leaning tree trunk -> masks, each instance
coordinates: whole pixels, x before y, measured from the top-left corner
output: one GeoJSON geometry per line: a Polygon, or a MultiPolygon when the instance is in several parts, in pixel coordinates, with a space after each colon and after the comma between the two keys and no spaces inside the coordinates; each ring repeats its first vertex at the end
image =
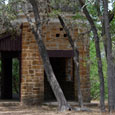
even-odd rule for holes
{"type": "Polygon", "coordinates": [[[115,65],[112,58],[112,43],[110,31],[109,19],[108,14],[108,0],[103,0],[104,14],[105,31],[105,33],[107,41],[107,67],[108,81],[108,97],[109,111],[115,111],[115,70],[114,72],[115,68],[115,65]]]}
{"type": "Polygon", "coordinates": [[[34,33],[35,37],[36,40],[38,45],[40,54],[42,58],[44,64],[44,68],[48,79],[49,84],[50,82],[50,86],[51,86],[57,100],[59,104],[59,110],[62,111],[69,109],[70,109],[70,107],[67,102],[61,89],[58,83],[58,81],[57,81],[53,71],[52,67],[50,63],[46,49],[39,33],[39,36],[38,33],[34,33]]]}
{"type": "Polygon", "coordinates": [[[41,56],[44,66],[45,71],[47,76],[48,81],[51,87],[58,102],[59,106],[59,110],[62,111],[69,110],[71,109],[65,98],[65,97],[62,91],[58,82],[59,81],[57,81],[55,76],[51,65],[49,59],[45,46],[42,39],[41,27],[42,25],[40,21],[40,17],[37,2],[36,4],[36,0],[29,0],[29,1],[31,4],[33,8],[34,16],[35,16],[36,28],[33,28],[32,30],[35,37],[36,41],[38,45],[39,52],[41,56]]]}
{"type": "Polygon", "coordinates": [[[68,41],[69,41],[74,52],[74,61],[76,69],[75,74],[76,72],[77,81],[78,95],[78,101],[81,108],[83,108],[83,101],[81,89],[80,82],[79,68],[79,52],[77,48],[78,47],[75,47],[74,43],[70,34],[69,30],[66,26],[61,16],[59,15],[58,14],[58,18],[67,35],[68,37],[68,41]]]}
{"type": "Polygon", "coordinates": [[[79,0],[81,7],[83,7],[83,11],[91,26],[93,34],[94,34],[95,42],[96,54],[98,66],[98,72],[100,80],[100,102],[101,110],[104,111],[105,111],[104,94],[104,78],[102,66],[101,54],[99,53],[101,53],[100,50],[99,42],[99,38],[96,27],[93,20],[89,14],[89,13],[85,5],[84,6],[84,1],[83,0],[79,0]]]}

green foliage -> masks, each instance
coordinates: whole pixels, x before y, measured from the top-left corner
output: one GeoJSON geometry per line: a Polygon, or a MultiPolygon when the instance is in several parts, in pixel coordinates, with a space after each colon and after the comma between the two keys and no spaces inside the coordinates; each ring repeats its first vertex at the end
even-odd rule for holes
{"type": "MultiPolygon", "coordinates": [[[[102,59],[103,66],[103,70],[105,82],[105,96],[106,100],[108,96],[107,81],[107,66],[105,54],[104,49],[103,42],[101,34],[102,34],[102,26],[101,21],[103,13],[103,7],[102,2],[98,3],[98,1],[90,0],[92,1],[86,0],[85,3],[87,4],[85,4],[90,14],[90,15],[95,23],[96,27],[98,31],[98,33],[100,40],[101,55],[102,59]]],[[[95,45],[93,40],[91,40],[90,43],[90,61],[91,59],[90,71],[91,87],[91,95],[92,99],[99,99],[100,95],[100,84],[98,72],[98,68],[97,64],[95,45]]],[[[110,27],[111,31],[112,41],[113,45],[113,49],[115,49],[115,28],[114,30],[115,26],[115,16],[113,20],[110,24],[111,28],[110,27]]],[[[115,0],[109,0],[109,4],[113,4],[111,5],[113,6],[109,7],[109,11],[111,9],[112,11],[111,12],[115,14],[115,0]]],[[[93,37],[93,35],[90,36],[93,37]]]]}
{"type": "Polygon", "coordinates": [[[56,15],[58,15],[62,12],[59,10],[54,10],[50,13],[49,14],[50,17],[54,17],[54,18],[58,16],[56,15]]]}
{"type": "MultiPolygon", "coordinates": [[[[99,79],[98,70],[97,62],[96,59],[97,61],[96,56],[96,52],[95,45],[93,40],[90,40],[90,63],[91,61],[90,68],[90,74],[91,88],[91,95],[92,99],[99,99],[100,95],[100,83],[99,79]]],[[[102,42],[100,43],[101,51],[103,53],[101,53],[103,65],[103,70],[105,81],[105,98],[106,100],[108,96],[107,81],[107,76],[106,71],[107,73],[107,67],[106,60],[104,52],[103,43],[102,42]]]]}
{"type": "Polygon", "coordinates": [[[99,80],[97,66],[96,55],[95,46],[93,41],[90,41],[90,62],[91,60],[90,69],[90,74],[91,88],[91,97],[94,98],[94,99],[99,97],[99,80]]]}
{"type": "Polygon", "coordinates": [[[18,4],[20,0],[0,0],[0,30],[1,28],[0,34],[5,33],[11,33],[11,31],[14,33],[19,32],[20,24],[17,22],[11,22],[14,21],[18,16],[17,4],[18,4]]]}
{"type": "Polygon", "coordinates": [[[79,12],[80,6],[78,5],[78,1],[72,0],[50,0],[50,5],[53,9],[58,10],[65,13],[66,11],[66,13],[69,12],[74,13],[75,14],[78,10],[79,12]]]}
{"type": "Polygon", "coordinates": [[[73,16],[73,19],[76,20],[76,19],[85,20],[86,22],[86,17],[84,16],[82,16],[84,15],[80,13],[82,12],[77,12],[75,16],[73,16]]]}
{"type": "Polygon", "coordinates": [[[96,19],[97,17],[97,10],[95,5],[88,4],[87,7],[87,8],[93,19],[96,19]]]}
{"type": "Polygon", "coordinates": [[[12,77],[13,83],[12,81],[13,89],[13,93],[17,93],[18,95],[19,91],[19,60],[17,59],[13,59],[13,61],[12,66],[13,64],[12,73],[12,77]]]}

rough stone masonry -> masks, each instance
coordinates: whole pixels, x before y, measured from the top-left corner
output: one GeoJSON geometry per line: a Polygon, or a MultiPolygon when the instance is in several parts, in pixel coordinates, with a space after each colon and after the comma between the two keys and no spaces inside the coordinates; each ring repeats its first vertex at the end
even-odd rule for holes
{"type": "MultiPolygon", "coordinates": [[[[45,80],[44,70],[43,63],[42,65],[42,60],[40,56],[36,42],[27,22],[24,22],[22,28],[22,43],[21,66],[22,77],[21,80],[21,102],[26,103],[31,103],[33,104],[37,103],[41,103],[44,101],[44,97],[45,97],[51,94],[45,94],[45,90],[48,88],[45,89],[44,78],[45,80]]],[[[80,55],[80,69],[81,87],[83,95],[83,98],[85,102],[90,102],[90,89],[89,70],[89,63],[88,65],[87,60],[89,57],[89,41],[88,36],[86,36],[78,37],[78,32],[84,32],[86,27],[79,29],[76,26],[71,34],[74,40],[75,39],[77,41],[77,45],[80,55]]],[[[67,38],[67,36],[63,29],[59,23],[58,21],[52,21],[47,25],[43,25],[42,30],[43,30],[42,37],[44,42],[47,49],[47,50],[54,51],[58,50],[61,51],[72,51],[72,48],[71,48],[67,38]]],[[[77,89],[76,78],[74,70],[75,70],[74,63],[73,66],[74,67],[70,66],[69,67],[73,67],[69,70],[72,71],[70,70],[74,71],[69,73],[73,76],[72,80],[73,82],[67,80],[66,82],[71,82],[72,85],[73,83],[73,93],[68,93],[68,95],[74,95],[75,98],[71,100],[76,100],[77,102],[77,89]]],[[[69,85],[68,87],[64,86],[64,91],[65,89],[69,92],[72,92],[68,89],[69,85]]],[[[68,67],[65,67],[65,71],[66,73],[66,68],[68,67]]],[[[59,66],[57,65],[56,65],[54,66],[59,66]]],[[[57,79],[62,79],[60,78],[59,78],[57,79]]]]}

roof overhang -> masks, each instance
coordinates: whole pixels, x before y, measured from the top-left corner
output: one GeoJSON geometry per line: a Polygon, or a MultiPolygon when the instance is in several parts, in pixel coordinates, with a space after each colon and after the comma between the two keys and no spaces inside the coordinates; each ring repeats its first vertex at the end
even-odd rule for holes
{"type": "Polygon", "coordinates": [[[13,36],[9,34],[10,35],[6,34],[8,35],[4,35],[0,37],[0,52],[3,51],[21,51],[21,36],[13,36]]]}

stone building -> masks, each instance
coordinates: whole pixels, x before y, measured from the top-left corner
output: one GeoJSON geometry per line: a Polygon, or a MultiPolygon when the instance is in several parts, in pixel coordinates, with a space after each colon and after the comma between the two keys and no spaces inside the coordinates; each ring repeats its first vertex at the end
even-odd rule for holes
{"type": "MultiPolygon", "coordinates": [[[[4,35],[4,36],[0,38],[0,50],[2,65],[2,73],[1,78],[2,76],[1,97],[3,99],[12,99],[13,97],[12,84],[12,59],[16,57],[19,61],[19,71],[20,76],[19,85],[19,98],[20,102],[24,103],[28,103],[32,104],[36,103],[40,103],[44,101],[55,101],[55,97],[47,80],[43,65],[42,60],[40,56],[36,42],[27,22],[23,21],[21,28],[21,34],[20,36],[15,38],[14,40],[10,34],[8,35],[4,35]]],[[[77,87],[75,71],[75,66],[73,62],[73,51],[68,41],[67,36],[65,32],[57,19],[52,19],[49,23],[49,24],[43,26],[42,29],[42,37],[48,52],[53,69],[57,79],[62,89],[67,100],[76,101],[77,101],[77,87]]],[[[80,34],[80,32],[84,32],[87,27],[82,27],[79,30],[77,26],[73,29],[72,35],[73,39],[76,39],[77,43],[77,45],[80,55],[79,59],[80,63],[80,67],[81,87],[84,101],[86,102],[90,102],[90,89],[89,70],[89,66],[87,62],[87,60],[89,57],[89,40],[88,36],[85,36],[80,39],[78,39],[78,30],[80,34]]]]}

